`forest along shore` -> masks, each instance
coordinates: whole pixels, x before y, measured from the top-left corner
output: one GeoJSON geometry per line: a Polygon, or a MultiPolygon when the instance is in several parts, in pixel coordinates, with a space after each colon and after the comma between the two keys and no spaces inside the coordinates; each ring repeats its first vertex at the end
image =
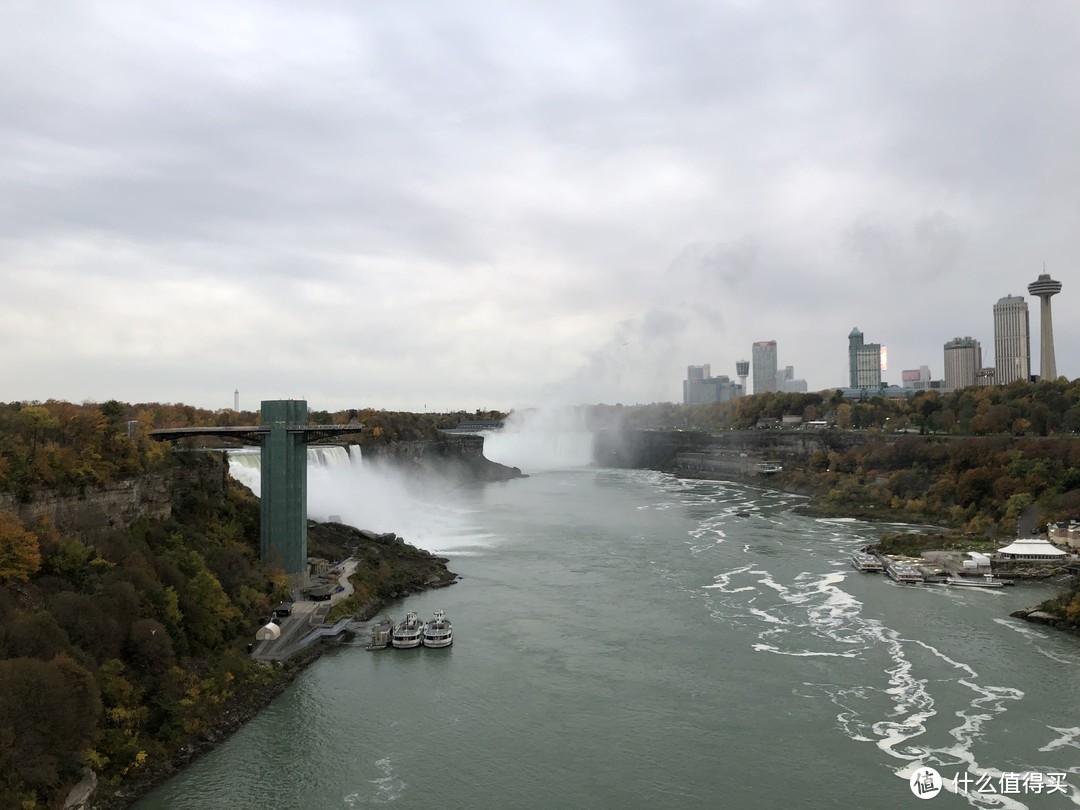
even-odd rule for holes
{"type": "MultiPolygon", "coordinates": [[[[414,593],[454,584],[459,577],[447,568],[448,560],[413,546],[393,533],[377,533],[342,524],[310,522],[309,527],[309,550],[313,556],[334,560],[349,558],[359,561],[350,580],[354,593],[333,606],[326,619],[329,623],[341,616],[354,616],[360,623],[374,618],[392,602],[414,593]]],[[[259,665],[270,675],[265,682],[245,690],[238,690],[221,707],[213,724],[166,756],[147,764],[140,772],[112,793],[94,796],[85,807],[97,810],[120,810],[127,807],[225,741],[284,692],[300,674],[333,645],[334,641],[323,640],[299,651],[284,661],[259,665]]]]}

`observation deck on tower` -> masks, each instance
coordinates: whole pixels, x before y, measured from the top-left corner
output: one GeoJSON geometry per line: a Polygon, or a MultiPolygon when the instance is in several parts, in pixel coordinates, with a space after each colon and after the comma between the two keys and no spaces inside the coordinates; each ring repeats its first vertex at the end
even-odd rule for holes
{"type": "Polygon", "coordinates": [[[1028,285],[1028,293],[1039,297],[1050,297],[1061,292],[1062,288],[1062,283],[1051,278],[1049,274],[1044,273],[1039,275],[1037,280],[1028,285]]]}

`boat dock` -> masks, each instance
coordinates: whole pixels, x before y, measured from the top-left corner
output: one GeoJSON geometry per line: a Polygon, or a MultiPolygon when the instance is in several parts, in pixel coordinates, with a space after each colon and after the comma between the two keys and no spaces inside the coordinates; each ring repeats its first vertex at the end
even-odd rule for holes
{"type": "Polygon", "coordinates": [[[974,552],[940,551],[927,551],[920,557],[892,556],[871,551],[872,546],[864,546],[850,556],[851,564],[857,571],[883,573],[900,584],[932,584],[956,587],[994,589],[1014,585],[1014,580],[996,577],[991,570],[990,556],[974,552]]]}

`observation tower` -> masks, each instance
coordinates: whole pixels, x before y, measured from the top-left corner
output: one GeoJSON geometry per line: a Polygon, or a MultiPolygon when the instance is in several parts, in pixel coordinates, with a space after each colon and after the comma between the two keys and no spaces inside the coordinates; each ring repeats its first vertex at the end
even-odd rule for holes
{"type": "Polygon", "coordinates": [[[1053,380],[1057,378],[1051,311],[1051,297],[1059,293],[1062,288],[1061,282],[1052,279],[1048,273],[1039,274],[1039,278],[1028,286],[1028,293],[1041,299],[1040,317],[1041,331],[1040,356],[1040,378],[1044,380],[1053,380]]]}
{"type": "Polygon", "coordinates": [[[750,362],[745,360],[736,361],[736,369],[744,396],[746,392],[746,381],[749,374],[750,362]]]}

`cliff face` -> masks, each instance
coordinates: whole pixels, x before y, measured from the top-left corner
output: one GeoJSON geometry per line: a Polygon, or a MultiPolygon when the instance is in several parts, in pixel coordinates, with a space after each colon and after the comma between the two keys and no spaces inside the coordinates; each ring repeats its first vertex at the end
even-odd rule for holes
{"type": "Polygon", "coordinates": [[[612,430],[598,432],[595,444],[595,456],[600,466],[653,469],[733,475],[752,474],[757,464],[764,461],[791,462],[804,462],[816,451],[841,451],[872,441],[892,442],[900,437],[863,434],[848,431],[799,429],[795,430],[748,430],[715,432],[668,430],[612,430]]]}
{"type": "Polygon", "coordinates": [[[126,528],[140,517],[167,518],[171,513],[170,478],[162,475],[149,475],[105,487],[89,489],[80,494],[61,494],[51,491],[36,493],[32,501],[20,504],[11,494],[0,494],[0,508],[17,514],[26,525],[34,525],[45,515],[62,534],[88,542],[105,531],[126,528]]]}
{"type": "Polygon", "coordinates": [[[434,473],[450,479],[471,482],[503,481],[523,476],[520,469],[489,461],[483,454],[484,440],[483,436],[467,435],[446,435],[438,439],[368,445],[363,448],[364,459],[380,463],[387,463],[415,474],[434,473]]]}
{"type": "Polygon", "coordinates": [[[20,502],[10,493],[0,493],[0,508],[14,513],[27,525],[33,525],[46,515],[61,534],[90,543],[103,532],[127,528],[140,518],[163,519],[172,515],[172,495],[180,488],[209,485],[224,487],[226,468],[223,455],[199,453],[191,455],[166,472],[141,476],[108,486],[87,489],[82,492],[68,493],[46,490],[35,493],[29,502],[20,502]]]}

